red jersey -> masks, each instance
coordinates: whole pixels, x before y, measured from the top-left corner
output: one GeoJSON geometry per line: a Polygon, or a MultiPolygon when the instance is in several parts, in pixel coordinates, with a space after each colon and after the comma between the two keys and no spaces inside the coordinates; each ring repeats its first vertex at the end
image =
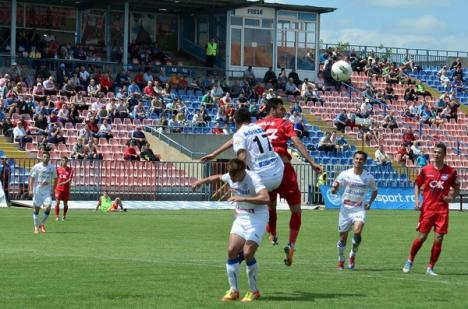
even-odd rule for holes
{"type": "Polygon", "coordinates": [[[445,164],[442,169],[439,170],[431,164],[429,164],[421,169],[421,171],[415,182],[422,190],[423,197],[422,210],[425,211],[433,211],[448,210],[448,204],[443,198],[447,196],[451,187],[456,187],[459,183],[456,170],[445,164]]]}
{"type": "Polygon", "coordinates": [[[257,125],[264,129],[267,134],[274,149],[280,156],[284,156],[291,160],[291,156],[287,150],[287,142],[293,137],[297,136],[296,132],[293,125],[289,120],[281,118],[270,117],[266,117],[257,121],[257,125]]]}
{"type": "Polygon", "coordinates": [[[73,178],[73,171],[71,167],[58,167],[56,172],[57,174],[57,185],[55,190],[58,191],[69,191],[70,189],[71,181],[65,184],[59,184],[61,183],[68,180],[73,178]]]}

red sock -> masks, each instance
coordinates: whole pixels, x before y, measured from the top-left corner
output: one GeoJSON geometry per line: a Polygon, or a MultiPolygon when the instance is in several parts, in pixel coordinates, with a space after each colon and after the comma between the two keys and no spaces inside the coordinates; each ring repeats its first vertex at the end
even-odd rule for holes
{"type": "Polygon", "coordinates": [[[428,267],[433,268],[439,257],[442,249],[442,243],[438,242],[434,242],[432,247],[430,261],[428,267]]]}
{"type": "Polygon", "coordinates": [[[292,212],[291,214],[289,226],[290,230],[289,239],[289,244],[293,246],[294,246],[301,226],[301,212],[292,212]]]}
{"type": "Polygon", "coordinates": [[[269,221],[266,229],[268,233],[274,236],[278,235],[276,233],[277,216],[276,209],[269,209],[269,221]]]}
{"type": "Polygon", "coordinates": [[[59,217],[60,209],[59,205],[57,204],[55,207],[55,216],[58,217],[59,217]]]}
{"type": "Polygon", "coordinates": [[[410,252],[409,260],[413,262],[416,255],[421,247],[423,243],[424,242],[420,240],[422,239],[417,238],[413,241],[412,246],[410,252]]]}
{"type": "Polygon", "coordinates": [[[64,205],[63,214],[64,217],[66,217],[68,209],[68,208],[69,207],[64,205]]]}

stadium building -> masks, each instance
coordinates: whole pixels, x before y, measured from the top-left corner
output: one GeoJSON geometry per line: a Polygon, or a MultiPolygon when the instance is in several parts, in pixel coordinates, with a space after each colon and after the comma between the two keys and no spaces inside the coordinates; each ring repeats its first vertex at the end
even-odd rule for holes
{"type": "Polygon", "coordinates": [[[5,53],[10,52],[9,61],[3,57],[3,65],[16,62],[17,55],[14,50],[25,49],[23,38],[28,31],[52,40],[90,46],[94,53],[94,60],[111,63],[116,61],[115,54],[122,53],[121,57],[123,66],[131,68],[132,62],[128,63],[128,45],[133,42],[157,42],[161,49],[174,52],[183,51],[201,60],[205,59],[205,47],[210,38],[214,38],[218,44],[216,66],[236,74],[251,65],[256,76],[262,76],[270,66],[277,72],[282,68],[289,70],[294,69],[300,76],[312,78],[316,77],[319,59],[320,25],[320,14],[334,12],[334,8],[232,0],[206,1],[197,0],[153,1],[91,1],[87,0],[75,1],[64,0],[50,1],[46,4],[41,1],[32,1],[24,2],[13,0],[0,2],[0,51],[5,53]]]}

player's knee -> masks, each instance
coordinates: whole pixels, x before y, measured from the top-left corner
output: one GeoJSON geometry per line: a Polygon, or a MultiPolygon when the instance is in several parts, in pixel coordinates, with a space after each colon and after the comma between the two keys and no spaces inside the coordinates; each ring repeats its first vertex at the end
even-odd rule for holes
{"type": "Polygon", "coordinates": [[[346,247],[346,241],[342,240],[339,240],[337,243],[337,247],[339,248],[343,248],[346,247]]]}
{"type": "Polygon", "coordinates": [[[352,240],[354,245],[358,245],[360,244],[362,239],[361,234],[355,234],[354,233],[353,238],[352,240]]]}
{"type": "Polygon", "coordinates": [[[254,258],[255,250],[252,250],[252,248],[244,248],[243,253],[243,255],[246,261],[249,261],[253,259],[254,258]]]}
{"type": "Polygon", "coordinates": [[[232,259],[238,256],[239,254],[239,250],[235,247],[228,247],[227,253],[229,258],[232,259]]]}
{"type": "Polygon", "coordinates": [[[298,205],[294,205],[290,206],[290,208],[291,212],[296,213],[300,213],[298,214],[302,213],[301,205],[299,203],[298,205]]]}
{"type": "Polygon", "coordinates": [[[444,235],[436,234],[434,238],[434,242],[441,243],[443,240],[443,236],[444,235]]]}

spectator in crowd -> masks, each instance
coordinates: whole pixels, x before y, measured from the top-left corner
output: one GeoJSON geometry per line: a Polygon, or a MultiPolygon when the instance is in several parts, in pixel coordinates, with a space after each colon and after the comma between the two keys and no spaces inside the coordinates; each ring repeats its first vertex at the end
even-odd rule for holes
{"type": "Polygon", "coordinates": [[[293,82],[296,86],[299,86],[301,83],[301,81],[300,81],[298,73],[296,72],[294,68],[293,67],[291,71],[288,75],[288,80],[292,78],[293,82]]]}
{"type": "Polygon", "coordinates": [[[296,84],[295,85],[294,80],[293,78],[289,78],[288,81],[285,86],[285,92],[287,95],[291,95],[296,96],[300,95],[300,91],[296,84]]]}
{"type": "Polygon", "coordinates": [[[395,112],[391,112],[391,113],[386,115],[384,118],[383,128],[387,128],[392,130],[392,133],[394,129],[398,128],[398,125],[395,116],[395,112]]]}
{"type": "Polygon", "coordinates": [[[57,89],[54,80],[55,79],[51,76],[43,82],[44,91],[46,95],[53,95],[57,94],[57,89]]]}
{"type": "Polygon", "coordinates": [[[13,133],[14,141],[19,143],[19,148],[24,151],[26,143],[29,143],[33,140],[29,132],[25,130],[24,124],[22,122],[18,122],[16,127],[13,129],[13,133]]]}
{"type": "Polygon", "coordinates": [[[334,125],[338,131],[342,132],[343,134],[345,131],[345,129],[348,123],[348,118],[346,112],[346,110],[343,110],[339,113],[338,113],[334,120],[334,125]]]}
{"type": "Polygon", "coordinates": [[[247,66],[249,67],[245,70],[243,75],[244,77],[247,81],[250,86],[255,85],[256,81],[256,78],[252,68],[252,66],[247,66]]]}
{"type": "MultiPolygon", "coordinates": [[[[450,67],[450,70],[454,70],[458,68],[462,68],[463,66],[461,61],[460,58],[457,57],[452,63],[450,67]]],[[[444,68],[447,68],[447,66],[444,66],[444,68]]]]}
{"type": "Polygon", "coordinates": [[[80,159],[80,160],[85,158],[85,145],[83,144],[83,140],[82,138],[78,138],[75,145],[73,145],[71,156],[71,158],[76,159],[80,159]]]}
{"type": "Polygon", "coordinates": [[[276,87],[277,81],[276,73],[272,70],[272,67],[269,67],[269,68],[265,74],[263,80],[263,81],[267,87],[276,87]]]}
{"type": "Polygon", "coordinates": [[[393,104],[393,100],[398,100],[398,94],[397,96],[394,92],[393,86],[392,88],[391,84],[387,83],[386,87],[385,88],[384,97],[385,99],[390,101],[390,104],[393,104]]]}
{"type": "Polygon", "coordinates": [[[211,134],[224,134],[223,129],[221,126],[220,122],[216,122],[215,126],[213,127],[211,132],[213,133],[211,134]]]}
{"type": "Polygon", "coordinates": [[[131,135],[131,140],[135,142],[133,143],[139,147],[137,148],[141,149],[142,146],[147,144],[147,141],[144,133],[141,126],[137,126],[136,128],[137,129],[133,131],[131,135]]]}
{"type": "Polygon", "coordinates": [[[111,125],[107,119],[104,119],[102,123],[99,128],[99,130],[97,134],[97,137],[101,138],[105,138],[108,143],[110,139],[113,138],[112,130],[112,126],[111,125]]]}
{"type": "Polygon", "coordinates": [[[423,156],[424,154],[423,150],[421,148],[421,144],[419,141],[415,141],[410,147],[410,151],[409,154],[410,160],[414,163],[418,156],[423,156]]]}
{"type": "Polygon", "coordinates": [[[337,149],[337,145],[332,141],[331,136],[332,138],[332,133],[330,132],[326,132],[326,134],[322,137],[320,138],[318,146],[318,150],[321,151],[336,151],[337,149]]]}
{"type": "Polygon", "coordinates": [[[375,152],[375,161],[377,165],[384,166],[391,166],[391,159],[389,155],[385,152],[384,147],[381,143],[378,148],[375,152]]]}
{"type": "Polygon", "coordinates": [[[84,147],[84,151],[85,157],[87,160],[102,160],[102,154],[98,153],[97,147],[95,145],[93,139],[89,139],[88,144],[84,147]]]}
{"type": "Polygon", "coordinates": [[[361,104],[359,114],[358,116],[361,118],[368,118],[373,112],[373,107],[371,103],[369,98],[365,98],[363,103],[361,104]]]}
{"type": "Polygon", "coordinates": [[[141,159],[147,161],[160,161],[160,156],[154,153],[147,143],[146,145],[143,145],[139,156],[140,158],[141,159]]]}
{"type": "Polygon", "coordinates": [[[210,109],[214,106],[215,102],[213,97],[211,91],[209,91],[202,97],[201,102],[201,104],[205,106],[210,109]]]}
{"type": "Polygon", "coordinates": [[[61,129],[58,124],[55,123],[54,125],[53,123],[47,139],[46,142],[48,144],[58,145],[60,143],[66,144],[66,140],[61,129]]]}
{"type": "Polygon", "coordinates": [[[426,97],[427,96],[429,96],[431,98],[432,98],[432,94],[427,90],[425,85],[420,81],[418,81],[416,85],[415,92],[416,95],[419,96],[423,96],[424,101],[426,97]]]}
{"type": "Polygon", "coordinates": [[[206,126],[206,123],[204,119],[203,120],[203,115],[202,115],[200,110],[197,110],[193,116],[192,121],[193,126],[202,127],[206,126]]]}
{"type": "Polygon", "coordinates": [[[129,161],[136,161],[140,160],[140,157],[137,153],[135,146],[136,146],[134,141],[132,140],[130,140],[128,144],[124,150],[124,160],[129,161]]]}
{"type": "Polygon", "coordinates": [[[409,103],[407,102],[409,101],[417,101],[416,90],[415,92],[414,86],[409,86],[411,87],[406,88],[404,94],[404,96],[405,104],[409,103]]]}
{"type": "Polygon", "coordinates": [[[280,74],[278,76],[278,88],[284,90],[287,82],[288,82],[288,74],[286,72],[285,68],[281,68],[280,74]]]}
{"type": "Polygon", "coordinates": [[[402,144],[395,155],[395,160],[402,165],[406,165],[407,160],[409,160],[410,159],[409,154],[409,150],[410,146],[406,144],[402,144]]]}
{"type": "Polygon", "coordinates": [[[403,145],[407,146],[407,145],[411,146],[416,139],[416,138],[412,129],[410,128],[408,128],[403,134],[402,139],[403,145]]]}

